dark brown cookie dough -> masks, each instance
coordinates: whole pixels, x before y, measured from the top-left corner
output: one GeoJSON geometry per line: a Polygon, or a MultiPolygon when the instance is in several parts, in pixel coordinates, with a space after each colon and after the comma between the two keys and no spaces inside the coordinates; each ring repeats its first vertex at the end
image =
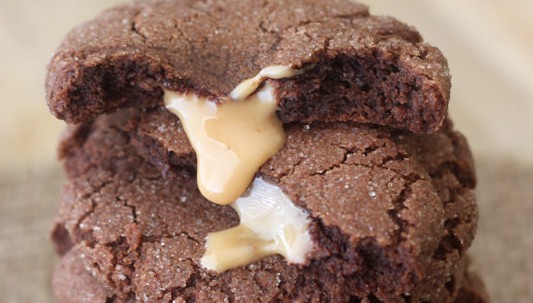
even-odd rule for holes
{"type": "MultiPolygon", "coordinates": [[[[54,239],[63,253],[73,246],[84,256],[83,263],[103,286],[121,300],[132,299],[154,301],[180,300],[246,302],[253,300],[265,302],[404,302],[449,302],[459,291],[464,253],[471,243],[477,219],[477,211],[472,189],[475,183],[471,158],[463,137],[452,130],[450,124],[434,135],[414,135],[402,131],[352,123],[314,124],[310,125],[294,124],[287,126],[287,144],[259,173],[276,182],[295,203],[308,210],[313,218],[312,235],[319,245],[307,266],[290,266],[279,256],[270,257],[253,264],[217,275],[200,268],[198,261],[204,251],[204,238],[207,233],[236,225],[239,221],[232,209],[207,202],[196,190],[194,174],[194,158],[186,142],[160,140],[160,136],[152,136],[149,147],[143,139],[149,128],[148,118],[125,112],[102,117],[94,123],[73,128],[61,146],[69,179],[54,232],[54,239]],[[165,162],[158,156],[146,157],[151,154],[161,154],[163,144],[176,144],[183,149],[175,156],[182,162],[168,166],[171,178],[161,177],[160,166],[150,164],[145,158],[165,162]]],[[[154,123],[157,131],[163,131],[165,125],[154,123]]]]}
{"type": "Polygon", "coordinates": [[[162,104],[163,87],[180,92],[191,91],[218,101],[227,95],[241,81],[255,75],[263,68],[275,64],[290,65],[296,68],[310,68],[305,74],[290,79],[272,80],[279,105],[278,115],[283,122],[344,121],[366,122],[409,129],[414,132],[432,132],[438,129],[445,119],[450,89],[450,77],[446,61],[439,50],[424,43],[416,30],[390,17],[370,16],[366,6],[346,0],[323,1],[319,0],[243,0],[227,1],[159,0],[155,1],[138,1],[106,11],[95,19],[73,30],[60,46],[50,62],[46,86],[49,107],[56,116],[71,123],[87,121],[100,114],[122,107],[153,107],[162,104]]]}

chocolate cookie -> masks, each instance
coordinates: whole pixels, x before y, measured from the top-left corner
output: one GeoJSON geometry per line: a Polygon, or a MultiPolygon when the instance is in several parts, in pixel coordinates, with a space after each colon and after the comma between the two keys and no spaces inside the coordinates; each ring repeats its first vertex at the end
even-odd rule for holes
{"type": "Polygon", "coordinates": [[[460,289],[455,301],[455,302],[482,303],[489,303],[490,301],[489,297],[486,291],[483,283],[477,275],[467,272],[463,280],[463,287],[460,289]]]}
{"type": "MultiPolygon", "coordinates": [[[[113,303],[121,302],[107,290],[86,270],[80,257],[80,253],[77,249],[73,249],[67,254],[63,256],[54,273],[53,282],[55,295],[60,303],[113,303]]],[[[463,283],[459,290],[458,294],[453,301],[455,303],[489,303],[484,287],[479,278],[475,275],[469,272],[464,272],[463,283]]],[[[175,300],[175,302],[187,302],[183,300],[175,300]]]]}
{"type": "Polygon", "coordinates": [[[112,292],[103,287],[88,271],[80,260],[81,252],[76,249],[72,249],[66,255],[62,257],[55,270],[52,279],[54,293],[58,302],[63,303],[106,303],[113,302],[113,296],[112,292]]]}
{"type": "Polygon", "coordinates": [[[255,300],[265,302],[404,302],[450,302],[460,289],[465,251],[471,243],[477,219],[477,211],[472,188],[475,184],[471,157],[462,136],[452,130],[450,123],[442,130],[432,135],[415,135],[395,129],[350,123],[316,123],[311,125],[293,124],[286,126],[287,144],[274,158],[263,166],[259,174],[278,184],[295,204],[307,210],[312,218],[311,233],[317,247],[305,266],[288,264],[279,256],[268,257],[250,265],[217,274],[205,270],[198,262],[203,253],[205,234],[237,225],[238,219],[233,209],[208,203],[197,191],[194,178],[195,162],[186,141],[165,141],[154,135],[148,146],[139,133],[149,129],[148,118],[124,111],[110,116],[102,116],[93,123],[73,128],[62,144],[62,154],[69,179],[53,236],[62,254],[74,248],[81,257],[83,264],[106,290],[112,292],[114,300],[223,302],[247,302],[255,300]],[[181,160],[168,166],[173,178],[162,178],[159,167],[145,160],[146,155],[160,154],[161,146],[175,143],[183,149],[172,157],[181,160]]]}
{"type": "Polygon", "coordinates": [[[109,10],[93,20],[75,29],[68,35],[51,60],[46,84],[49,107],[56,116],[70,123],[78,123],[92,119],[98,115],[121,107],[152,108],[162,103],[163,88],[179,92],[192,92],[220,103],[238,83],[255,75],[263,68],[274,65],[283,65],[304,70],[302,74],[294,77],[269,81],[275,89],[274,94],[279,106],[278,115],[284,123],[297,122],[336,121],[368,122],[428,133],[437,130],[445,120],[450,88],[450,77],[446,61],[438,49],[424,43],[416,30],[392,18],[371,16],[366,6],[346,0],[325,1],[315,0],[245,0],[225,1],[160,0],[156,1],[138,1],[109,10]]]}

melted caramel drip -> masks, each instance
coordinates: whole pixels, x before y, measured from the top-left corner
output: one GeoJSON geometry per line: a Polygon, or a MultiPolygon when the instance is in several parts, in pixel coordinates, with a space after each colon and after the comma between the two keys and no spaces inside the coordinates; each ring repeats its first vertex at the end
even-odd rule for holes
{"type": "Polygon", "coordinates": [[[202,265],[206,268],[220,272],[233,268],[249,264],[267,256],[278,254],[282,255],[291,263],[304,263],[307,255],[313,248],[313,243],[308,232],[309,218],[305,211],[295,206],[289,198],[283,193],[279,187],[256,177],[248,192],[231,205],[237,212],[241,220],[238,226],[225,230],[209,234],[206,241],[206,251],[201,261],[202,265]]]}
{"type": "Polygon", "coordinates": [[[200,191],[209,200],[218,204],[229,204],[235,201],[247,188],[260,166],[273,156],[283,145],[285,141],[285,135],[282,123],[276,115],[277,104],[272,93],[273,88],[267,83],[257,90],[267,77],[276,79],[295,76],[298,71],[286,66],[272,66],[264,69],[255,77],[244,81],[233,90],[229,98],[219,105],[212,101],[192,94],[181,94],[170,91],[165,92],[165,105],[172,112],[178,115],[197,156],[197,180],[200,191]]]}

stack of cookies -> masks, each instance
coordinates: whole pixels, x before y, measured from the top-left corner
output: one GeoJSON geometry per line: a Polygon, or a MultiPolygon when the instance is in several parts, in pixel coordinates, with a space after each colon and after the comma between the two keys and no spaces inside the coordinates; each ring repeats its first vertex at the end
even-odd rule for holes
{"type": "Polygon", "coordinates": [[[478,215],[474,192],[476,181],[472,157],[464,137],[455,130],[446,115],[451,82],[447,64],[439,50],[423,42],[416,30],[392,18],[370,16],[367,7],[347,0],[321,1],[317,0],[158,0],[133,2],[109,10],[70,32],[51,60],[46,84],[48,103],[53,114],[69,123],[59,149],[68,180],[51,237],[61,258],[53,276],[53,289],[60,302],[488,302],[480,280],[468,270],[467,250],[473,240],[478,215]]]}

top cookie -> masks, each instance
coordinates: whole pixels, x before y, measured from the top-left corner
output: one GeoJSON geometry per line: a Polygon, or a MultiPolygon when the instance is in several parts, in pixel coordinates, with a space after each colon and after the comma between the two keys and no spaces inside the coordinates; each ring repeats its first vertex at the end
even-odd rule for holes
{"type": "Polygon", "coordinates": [[[422,42],[420,35],[412,28],[392,18],[370,16],[366,6],[345,0],[324,1],[316,0],[241,0],[227,1],[158,0],[154,1],[138,1],[109,10],[93,20],[75,29],[68,35],[51,60],[46,84],[48,104],[55,115],[73,124],[89,120],[100,114],[121,107],[153,107],[162,104],[163,89],[195,93],[220,102],[240,82],[257,74],[262,68],[273,65],[285,65],[306,70],[303,74],[292,78],[269,81],[275,89],[275,97],[279,105],[278,114],[283,122],[348,121],[379,124],[408,129],[414,132],[433,132],[441,126],[446,113],[450,87],[450,78],[446,61],[439,50],[422,42]]]}

